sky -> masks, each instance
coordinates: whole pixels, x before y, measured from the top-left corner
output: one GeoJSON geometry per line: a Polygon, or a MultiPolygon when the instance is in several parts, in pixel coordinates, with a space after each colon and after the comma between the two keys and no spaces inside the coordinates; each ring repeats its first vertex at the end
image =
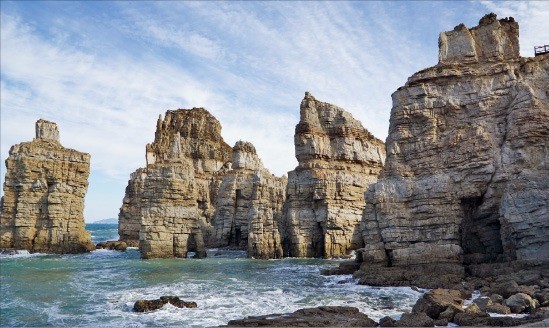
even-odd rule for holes
{"type": "Polygon", "coordinates": [[[501,18],[512,15],[520,24],[521,56],[533,56],[533,46],[549,43],[549,2],[540,1],[490,2],[443,1],[389,2],[147,2],[143,1],[77,2],[1,1],[0,86],[0,133],[1,181],[3,185],[6,159],[12,145],[33,139],[35,121],[40,118],[57,122],[63,146],[91,154],[91,171],[85,205],[85,221],[90,222],[118,215],[130,173],[145,165],[145,145],[153,141],[157,117],[168,109],[205,107],[221,122],[223,139],[231,146],[239,139],[254,143],[264,165],[279,177],[296,166],[293,141],[294,129],[299,120],[299,104],[306,90],[318,99],[345,108],[377,137],[386,140],[391,106],[391,94],[415,72],[436,65],[438,56],[438,34],[462,23],[472,28],[485,13],[494,12],[501,18]]]}

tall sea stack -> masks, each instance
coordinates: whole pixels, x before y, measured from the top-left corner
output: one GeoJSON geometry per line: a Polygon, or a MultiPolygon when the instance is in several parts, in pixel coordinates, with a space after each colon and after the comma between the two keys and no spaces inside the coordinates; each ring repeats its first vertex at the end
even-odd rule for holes
{"type": "Polygon", "coordinates": [[[248,256],[262,259],[279,258],[283,257],[280,230],[282,215],[282,210],[285,198],[286,178],[279,178],[271,174],[263,165],[257,154],[254,146],[248,142],[238,141],[233,148],[232,157],[232,167],[223,177],[219,191],[214,222],[217,245],[221,247],[228,246],[248,249],[248,256]]]}
{"type": "Polygon", "coordinates": [[[146,146],[146,168],[137,169],[131,176],[119,215],[119,239],[133,243],[139,242],[142,257],[186,257],[188,251],[195,251],[197,256],[205,256],[205,246],[211,244],[214,232],[212,223],[218,191],[223,172],[227,171],[230,165],[231,149],[221,138],[221,125],[209,112],[202,108],[194,108],[189,110],[183,109],[167,111],[165,117],[158,119],[154,142],[146,146]]]}
{"type": "Polygon", "coordinates": [[[364,128],[359,121],[353,118],[351,114],[336,106],[317,100],[307,92],[300,106],[300,120],[295,129],[295,153],[299,164],[294,171],[289,172],[286,196],[283,239],[285,256],[298,257],[347,257],[351,250],[362,247],[363,243],[360,228],[360,224],[364,207],[364,193],[370,184],[375,182],[384,162],[385,156],[384,144],[364,128]]]}
{"type": "Polygon", "coordinates": [[[85,228],[83,213],[85,195],[87,191],[91,155],[62,147],[59,140],[59,134],[56,123],[40,119],[36,123],[36,137],[33,141],[21,143],[13,146],[6,161],[6,172],[0,217],[0,248],[11,248],[33,252],[56,253],[77,253],[91,251],[95,248],[91,241],[91,235],[85,228]]]}
{"type": "Polygon", "coordinates": [[[389,132],[386,144],[387,160],[377,183],[368,189],[363,220],[363,235],[365,244],[364,263],[359,274],[362,283],[378,285],[391,284],[395,285],[410,284],[427,287],[436,287],[460,282],[466,272],[473,275],[500,274],[546,266],[549,258],[549,158],[548,154],[549,130],[549,58],[547,54],[528,59],[519,56],[518,25],[512,18],[498,20],[493,13],[481,18],[478,26],[468,29],[461,23],[453,31],[441,33],[439,41],[439,64],[410,76],[406,84],[394,93],[389,132]]]}

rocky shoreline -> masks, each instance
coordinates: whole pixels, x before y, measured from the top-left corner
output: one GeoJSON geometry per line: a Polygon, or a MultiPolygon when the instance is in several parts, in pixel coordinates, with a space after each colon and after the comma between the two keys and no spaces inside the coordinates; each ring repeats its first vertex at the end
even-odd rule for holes
{"type": "MultiPolygon", "coordinates": [[[[473,29],[461,24],[439,36],[439,64],[416,73],[392,94],[393,105],[386,144],[376,138],[344,109],[318,100],[307,91],[300,105],[300,120],[295,128],[294,143],[298,166],[286,176],[276,177],[265,168],[252,143],[239,140],[232,148],[222,139],[220,122],[204,108],[169,110],[157,120],[154,141],[145,147],[146,165],[131,174],[119,214],[119,240],[100,243],[95,247],[119,250],[138,246],[142,258],[186,258],[191,251],[198,259],[206,256],[206,247],[233,247],[246,250],[249,258],[265,259],[292,257],[346,258],[356,251],[356,260],[342,262],[338,268],[325,270],[322,274],[352,274],[361,284],[375,286],[412,286],[431,289],[399,321],[386,317],[378,323],[351,307],[322,307],[231,321],[228,326],[427,326],[455,324],[461,326],[505,326],[526,325],[548,319],[549,293],[549,185],[547,144],[549,139],[549,55],[519,57],[519,24],[512,18],[497,19],[495,14],[485,15],[473,29]],[[472,299],[477,290],[481,296],[472,299]]],[[[7,169],[0,215],[0,248],[52,253],[81,253],[95,249],[84,226],[83,209],[90,168],[90,155],[61,146],[56,123],[38,120],[35,140],[13,146],[6,162],[7,169]]],[[[140,302],[145,312],[168,303],[188,306],[176,298],[159,299],[140,302]]]]}

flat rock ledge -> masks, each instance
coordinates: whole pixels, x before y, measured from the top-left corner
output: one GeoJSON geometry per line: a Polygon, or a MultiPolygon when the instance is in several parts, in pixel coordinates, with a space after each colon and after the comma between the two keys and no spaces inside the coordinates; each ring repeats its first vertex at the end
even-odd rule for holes
{"type": "Polygon", "coordinates": [[[179,297],[175,296],[162,296],[158,299],[154,300],[139,300],[135,302],[133,309],[134,312],[148,312],[157,310],[162,308],[165,304],[169,303],[174,306],[180,308],[197,308],[197,303],[192,301],[182,301],[179,297]]]}
{"type": "Polygon", "coordinates": [[[321,307],[301,309],[289,314],[273,314],[261,316],[251,316],[244,319],[234,320],[230,320],[227,326],[250,327],[256,327],[260,326],[267,327],[377,327],[377,323],[365,314],[360,312],[357,308],[353,307],[337,306],[321,306],[321,307]]]}

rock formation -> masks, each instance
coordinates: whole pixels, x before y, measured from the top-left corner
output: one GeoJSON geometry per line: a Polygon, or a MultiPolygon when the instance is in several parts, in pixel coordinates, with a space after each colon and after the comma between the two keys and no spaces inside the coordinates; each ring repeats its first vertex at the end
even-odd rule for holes
{"type": "Polygon", "coordinates": [[[214,222],[217,246],[234,246],[248,249],[248,256],[259,258],[282,258],[282,247],[279,227],[281,223],[282,209],[285,197],[286,179],[275,177],[264,167],[257,155],[255,148],[251,143],[239,141],[234,145],[232,153],[232,168],[223,177],[219,190],[214,222]]]}
{"type": "Polygon", "coordinates": [[[377,176],[383,165],[385,154],[383,143],[362,127],[361,123],[342,109],[333,105],[318,101],[307,92],[301,104],[300,121],[295,130],[296,157],[299,164],[294,171],[289,172],[286,199],[284,223],[284,250],[286,256],[301,257],[346,257],[351,250],[361,247],[363,243],[359,226],[364,208],[364,193],[368,186],[377,180],[377,176]]]}
{"type": "Polygon", "coordinates": [[[129,245],[138,246],[139,242],[139,232],[141,225],[141,207],[140,203],[144,185],[143,185],[146,175],[146,169],[140,168],[130,175],[130,179],[126,188],[122,206],[119,214],[118,227],[119,239],[125,242],[129,245]]]}
{"type": "Polygon", "coordinates": [[[119,230],[120,240],[136,243],[136,238],[144,239],[144,229],[149,234],[158,236],[156,229],[164,227],[166,232],[182,229],[176,233],[186,237],[175,237],[171,242],[169,237],[165,236],[162,248],[168,250],[168,255],[164,255],[164,250],[144,250],[149,247],[156,249],[155,245],[148,246],[140,245],[143,257],[186,256],[187,250],[187,237],[190,249],[197,251],[200,256],[205,255],[204,245],[213,243],[212,237],[213,231],[212,223],[217,195],[223,172],[227,171],[230,160],[230,148],[221,137],[221,124],[203,108],[194,108],[190,110],[173,110],[167,111],[164,119],[158,119],[154,142],[146,146],[146,155],[147,167],[136,170],[130,178],[119,216],[119,230]],[[171,243],[175,247],[184,247],[184,249],[169,251],[171,243]],[[162,216],[164,221],[158,221],[162,216]],[[180,228],[181,223],[185,228],[180,228]]]}
{"type": "Polygon", "coordinates": [[[360,312],[358,308],[342,306],[321,306],[316,308],[307,308],[298,310],[292,313],[276,314],[272,314],[260,316],[252,316],[242,319],[228,321],[227,326],[248,327],[377,327],[377,323],[365,314],[360,312]]]}
{"type": "Polygon", "coordinates": [[[482,18],[478,26],[471,29],[459,24],[453,31],[441,33],[438,65],[416,73],[392,95],[393,105],[386,147],[387,159],[378,181],[367,192],[363,223],[365,250],[360,275],[362,284],[413,284],[430,287],[462,281],[465,264],[471,272],[479,265],[503,262],[524,268],[542,264],[549,259],[549,158],[548,154],[549,104],[547,89],[549,84],[549,56],[544,55],[533,58],[519,58],[518,25],[512,18],[498,20],[493,13],[482,18]]]}
{"type": "Polygon", "coordinates": [[[1,206],[0,237],[0,248],[11,248],[27,250],[31,252],[64,253],[73,253],[86,252],[95,249],[89,232],[85,230],[85,225],[83,216],[84,198],[87,191],[90,166],[90,155],[63,147],[60,143],[57,124],[40,119],[36,123],[36,137],[33,141],[21,143],[13,146],[6,161],[6,173],[4,187],[4,195],[1,206]]]}

